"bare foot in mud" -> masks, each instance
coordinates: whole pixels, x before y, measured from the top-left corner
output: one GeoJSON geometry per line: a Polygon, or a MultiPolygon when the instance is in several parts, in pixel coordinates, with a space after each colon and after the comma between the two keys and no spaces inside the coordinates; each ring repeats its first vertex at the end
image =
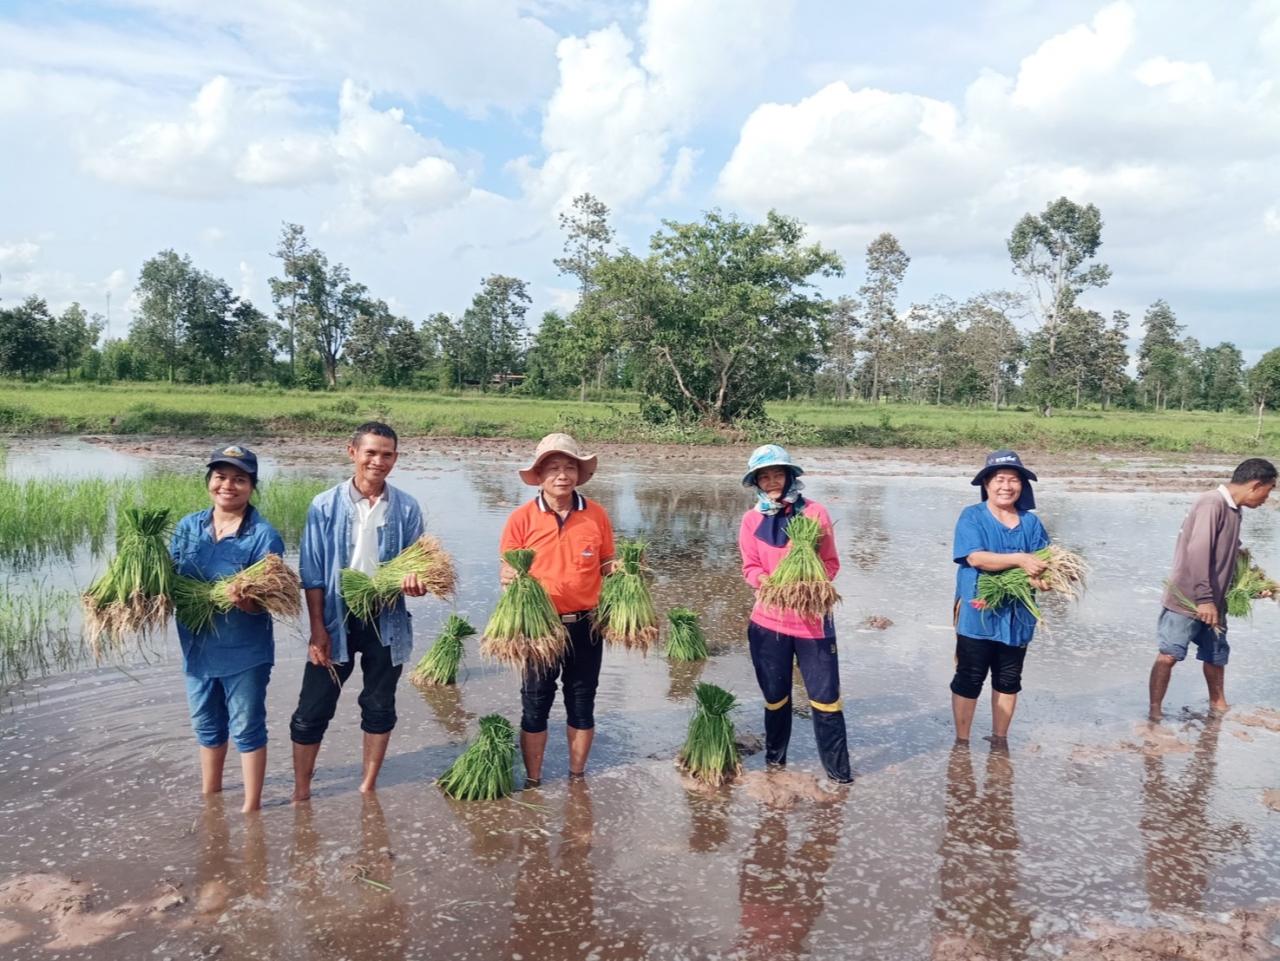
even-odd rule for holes
{"type": "Polygon", "coordinates": [[[992,751],[997,751],[1007,753],[1009,749],[1008,740],[1006,736],[1001,736],[993,734],[983,737],[989,744],[992,751]]]}
{"type": "Polygon", "coordinates": [[[296,787],[291,798],[291,803],[296,804],[309,801],[311,794],[309,787],[305,788],[296,787]]]}
{"type": "Polygon", "coordinates": [[[1149,708],[1148,717],[1148,721],[1157,724],[1161,722],[1163,717],[1162,705],[1153,705],[1149,708]]]}
{"type": "Polygon", "coordinates": [[[1210,714],[1220,716],[1225,714],[1230,710],[1230,706],[1225,700],[1217,703],[1211,702],[1210,705],[1210,714]]]}

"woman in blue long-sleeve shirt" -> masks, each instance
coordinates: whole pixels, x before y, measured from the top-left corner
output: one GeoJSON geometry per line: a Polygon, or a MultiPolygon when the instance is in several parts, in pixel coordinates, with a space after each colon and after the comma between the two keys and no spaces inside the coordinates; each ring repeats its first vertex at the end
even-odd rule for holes
{"type": "MultiPolygon", "coordinates": [[[[260,809],[266,762],[266,690],[274,660],[272,617],[249,600],[235,600],[236,607],[224,614],[216,614],[210,626],[197,633],[178,623],[192,724],[199,744],[203,794],[220,793],[229,739],[234,739],[241,758],[245,795],[244,812],[260,809]]],[[[206,482],[212,506],[181,518],[173,534],[171,548],[177,573],[209,582],[234,574],[272,553],[283,555],[284,547],[281,537],[249,502],[257,483],[257,458],[247,447],[232,445],[214,450],[207,466],[206,482]]]]}

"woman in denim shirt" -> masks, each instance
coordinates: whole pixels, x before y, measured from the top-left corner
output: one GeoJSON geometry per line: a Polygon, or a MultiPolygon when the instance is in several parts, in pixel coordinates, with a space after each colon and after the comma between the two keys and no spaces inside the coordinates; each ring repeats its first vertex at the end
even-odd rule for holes
{"type": "MultiPolygon", "coordinates": [[[[241,758],[245,795],[243,812],[259,810],[266,765],[266,690],[274,660],[273,619],[253,602],[234,598],[236,607],[224,614],[216,614],[210,627],[197,633],[178,622],[192,725],[199,743],[203,794],[220,793],[229,737],[234,739],[241,758]]],[[[247,447],[232,445],[214,451],[208,463],[206,480],[212,507],[184,516],[173,533],[171,549],[178,575],[209,581],[231,576],[272,553],[284,555],[284,544],[278,532],[248,503],[257,483],[257,458],[247,447]]]]}

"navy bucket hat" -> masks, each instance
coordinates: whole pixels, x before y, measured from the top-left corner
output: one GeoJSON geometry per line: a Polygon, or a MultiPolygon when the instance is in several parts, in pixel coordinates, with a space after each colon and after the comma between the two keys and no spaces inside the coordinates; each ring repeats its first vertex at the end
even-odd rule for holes
{"type": "Polygon", "coordinates": [[[982,469],[972,479],[971,484],[981,488],[981,501],[985,501],[989,498],[984,484],[990,475],[1000,470],[1014,470],[1021,476],[1023,483],[1022,492],[1015,506],[1019,510],[1030,510],[1035,509],[1036,504],[1031,482],[1038,481],[1037,475],[1022,464],[1019,455],[1012,450],[1002,449],[989,454],[982,469]]]}

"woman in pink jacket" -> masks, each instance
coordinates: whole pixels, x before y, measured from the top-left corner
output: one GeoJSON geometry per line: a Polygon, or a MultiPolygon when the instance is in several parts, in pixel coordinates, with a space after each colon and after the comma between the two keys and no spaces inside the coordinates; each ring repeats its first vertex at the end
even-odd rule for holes
{"type": "MultiPolygon", "coordinates": [[[[769,765],[785,765],[792,724],[791,694],[793,661],[799,665],[810,703],[818,752],[829,779],[839,783],[851,783],[846,730],[841,703],[836,639],[832,618],[805,618],[790,612],[765,607],[757,600],[750,619],[748,634],[751,657],[765,703],[766,760],[769,765]]],[[[825,507],[802,496],[801,469],[793,463],[784,447],[764,444],[752,453],[742,485],[757,493],[757,504],[743,516],[738,537],[745,579],[752,588],[758,588],[763,577],[772,573],[790,548],[785,531],[791,519],[800,513],[818,522],[823,530],[817,549],[830,578],[840,570],[831,521],[825,507]]]]}

